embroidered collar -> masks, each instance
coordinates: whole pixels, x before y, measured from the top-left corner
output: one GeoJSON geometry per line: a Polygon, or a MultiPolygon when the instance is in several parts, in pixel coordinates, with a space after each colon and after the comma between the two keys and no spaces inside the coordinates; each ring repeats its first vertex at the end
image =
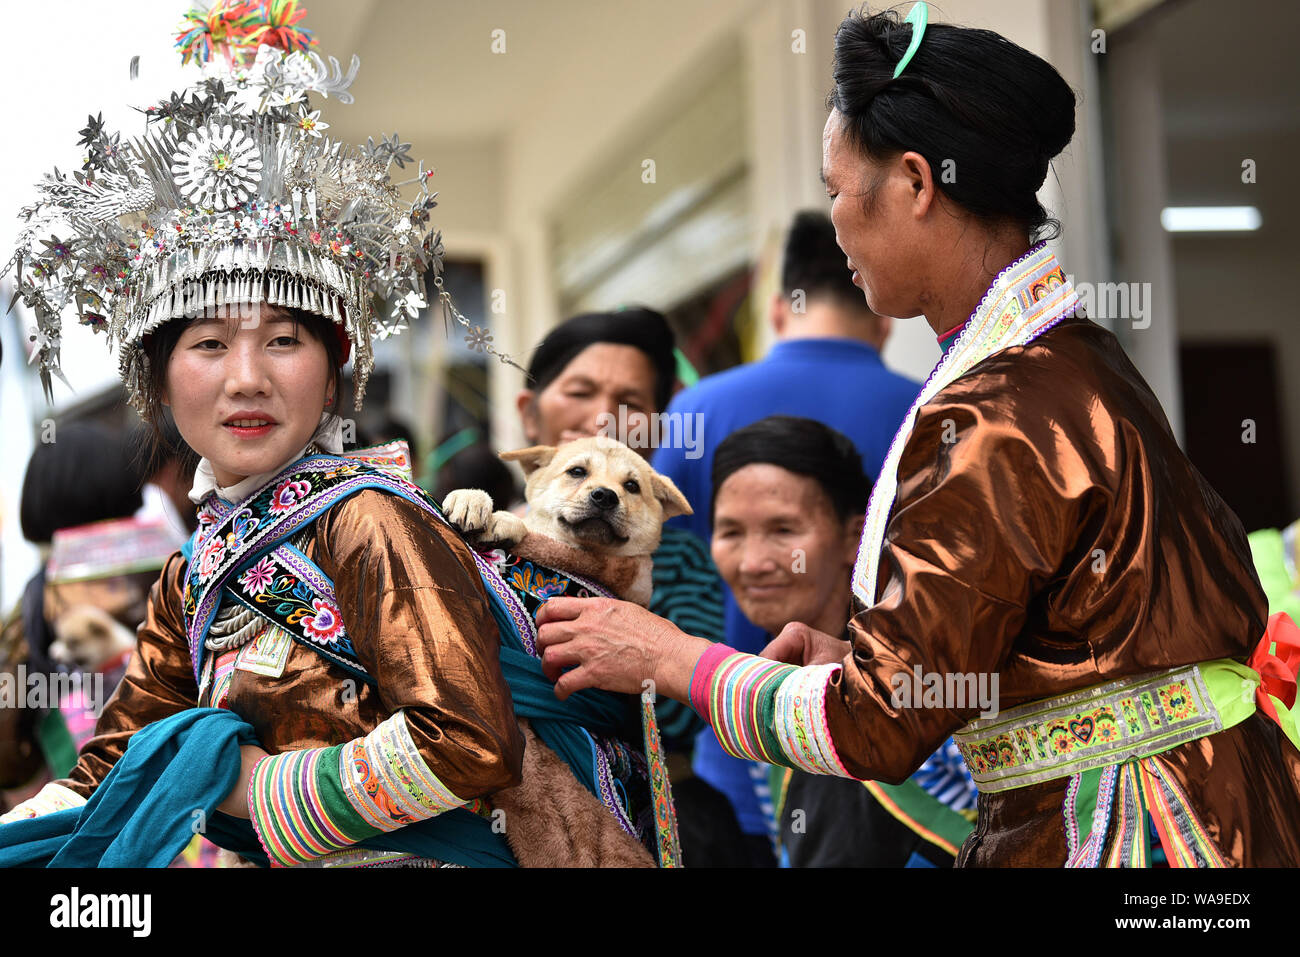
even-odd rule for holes
{"type": "Polygon", "coordinates": [[[871,494],[853,577],[853,592],[868,607],[874,604],[880,553],[887,524],[897,493],[897,468],[921,407],[980,362],[1004,349],[1028,343],[1063,319],[1074,315],[1080,300],[1055,257],[1042,242],[1001,271],[926,382],[897,431],[871,494]]]}
{"type": "Polygon", "coordinates": [[[206,637],[228,585],[237,583],[245,593],[245,606],[264,613],[259,605],[269,605],[274,591],[274,612],[294,619],[280,624],[297,640],[309,642],[328,657],[348,667],[356,658],[346,638],[329,580],[299,551],[283,543],[339,501],[364,488],[377,488],[402,496],[436,515],[437,511],[424,492],[386,469],[353,458],[321,454],[293,462],[251,496],[232,504],[210,493],[198,510],[199,525],[191,541],[182,602],[196,681],[200,678],[206,637]],[[292,577],[296,602],[275,591],[292,577]]]}

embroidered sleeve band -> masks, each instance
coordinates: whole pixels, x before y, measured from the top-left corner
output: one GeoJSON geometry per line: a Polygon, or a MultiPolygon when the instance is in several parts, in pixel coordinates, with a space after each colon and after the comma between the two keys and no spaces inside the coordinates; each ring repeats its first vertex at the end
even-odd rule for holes
{"type": "Polygon", "coordinates": [[[707,714],[722,747],[733,756],[791,767],[814,773],[850,777],[837,756],[826,721],[825,687],[842,666],[837,664],[801,668],[742,653],[732,653],[714,668],[707,687],[707,714]]]}
{"type": "Polygon", "coordinates": [[[708,717],[710,709],[709,704],[709,692],[712,685],[712,679],[718,667],[726,658],[737,653],[735,649],[722,643],[713,644],[700,658],[693,671],[689,689],[689,697],[691,705],[702,717],[708,717]]]}
{"type": "Polygon", "coordinates": [[[829,734],[825,706],[826,689],[831,679],[843,667],[838,663],[796,669],[783,680],[777,690],[774,711],[775,731],[790,765],[810,773],[852,777],[839,760],[829,734]]]}
{"type": "Polygon", "coordinates": [[[356,843],[380,832],[358,815],[346,798],[339,773],[341,755],[349,745],[326,748],[289,751],[262,759],[255,767],[249,786],[249,807],[251,822],[272,865],[288,866],[307,862],[356,843]]]}
{"type": "Polygon", "coordinates": [[[8,823],[19,820],[34,818],[58,811],[83,806],[87,800],[65,786],[54,782],[49,782],[36,795],[21,803],[0,817],[0,824],[8,823]]]}
{"type": "Polygon", "coordinates": [[[389,832],[405,825],[430,818],[467,803],[446,788],[424,761],[411,737],[403,712],[398,711],[368,735],[345,745],[339,769],[347,799],[357,814],[378,831],[389,832]]]}
{"type": "Polygon", "coordinates": [[[335,747],[287,752],[262,759],[256,766],[249,787],[250,819],[272,863],[284,866],[306,863],[370,837],[437,815],[466,803],[453,795],[438,779],[421,758],[409,734],[403,713],[399,711],[364,737],[335,747]]]}

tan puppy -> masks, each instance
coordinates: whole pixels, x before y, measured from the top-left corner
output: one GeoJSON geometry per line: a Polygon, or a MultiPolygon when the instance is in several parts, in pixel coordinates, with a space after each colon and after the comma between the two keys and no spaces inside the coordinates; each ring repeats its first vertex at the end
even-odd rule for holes
{"type": "Polygon", "coordinates": [[[56,640],[50,645],[49,654],[53,660],[89,672],[102,670],[105,666],[136,647],[135,634],[101,609],[92,605],[76,605],[60,614],[53,624],[56,640]]]}
{"type": "Polygon", "coordinates": [[[538,446],[500,454],[504,461],[518,461],[526,474],[527,515],[523,519],[507,511],[493,511],[489,494],[478,490],[455,490],[446,497],[442,506],[449,522],[476,543],[491,543],[558,569],[593,578],[619,596],[645,606],[651,597],[652,552],[659,546],[664,520],[693,511],[671,480],[653,471],[643,458],[623,444],[607,437],[590,437],[557,446],[538,446]],[[556,549],[556,542],[568,548],[556,549]]]}
{"type": "MultiPolygon", "coordinates": [[[[655,472],[631,448],[606,437],[593,437],[567,443],[560,447],[540,446],[500,454],[504,461],[518,461],[525,470],[528,513],[523,519],[507,511],[494,511],[489,494],[478,490],[455,490],[442,504],[446,518],[475,544],[496,546],[552,568],[591,578],[624,599],[647,606],[651,595],[652,554],[659,544],[664,520],[691,511],[689,503],[671,481],[655,472]]],[[[520,785],[491,796],[493,807],[505,811],[506,839],[523,867],[654,867],[654,860],[641,844],[623,831],[605,807],[574,777],[567,765],[538,738],[525,719],[519,722],[526,744],[520,785]]]]}

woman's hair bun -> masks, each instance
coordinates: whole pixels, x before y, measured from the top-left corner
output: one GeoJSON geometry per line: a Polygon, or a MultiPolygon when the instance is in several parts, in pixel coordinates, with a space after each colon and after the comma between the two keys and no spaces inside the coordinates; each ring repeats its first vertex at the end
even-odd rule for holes
{"type": "Polygon", "coordinates": [[[892,74],[911,42],[912,28],[893,10],[871,15],[864,10],[851,12],[837,29],[830,104],[842,115],[848,140],[873,158],[882,159],[911,149],[922,154],[936,171],[947,161],[955,165],[955,177],[940,180],[941,190],[976,215],[993,219],[1009,218],[1022,223],[1035,239],[1053,235],[1060,229],[1034,197],[1045,180],[1050,161],[1070,143],[1075,129],[1075,93],[1048,62],[992,31],[930,23],[914,56],[896,80],[892,74]]]}

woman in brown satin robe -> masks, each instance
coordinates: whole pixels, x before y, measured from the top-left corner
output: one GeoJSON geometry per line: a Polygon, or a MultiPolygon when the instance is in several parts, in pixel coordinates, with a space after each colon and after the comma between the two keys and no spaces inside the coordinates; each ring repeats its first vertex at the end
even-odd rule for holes
{"type": "MultiPolygon", "coordinates": [[[[324,809],[350,834],[386,832],[518,784],[523,744],[498,659],[499,637],[468,548],[451,530],[399,495],[367,489],[341,499],[295,536],[292,543],[330,579],[355,657],[374,681],[350,679],[326,658],[225,599],[206,638],[205,670],[197,681],[187,635],[187,559],[180,552],[171,558],[154,586],[131,665],[70,775],[6,816],[7,820],[77,805],[89,797],[123,753],[132,734],[150,723],[194,706],[229,708],[254,727],[261,746],[242,746],[243,770],[220,811],[251,820],[272,864],[403,864],[412,856],[389,851],[352,850],[341,832],[313,849],[285,815],[321,812],[319,807],[288,809],[269,802],[273,785],[292,781],[289,759],[309,758],[347,741],[341,785],[350,787],[346,767],[368,766],[373,775],[348,792],[365,822],[348,825],[346,804],[324,809]]],[[[240,503],[304,455],[341,452],[340,420],[331,413],[340,392],[342,353],[332,322],[323,317],[264,305],[243,307],[229,318],[170,321],[147,345],[154,371],[152,421],[168,405],[187,444],[202,454],[192,498],[240,503]]],[[[316,608],[321,637],[328,626],[316,608]]]]}
{"type": "Polygon", "coordinates": [[[839,776],[900,782],[954,731],[981,790],[977,828],[963,848],[958,864],[1047,866],[1149,863],[1255,865],[1300,865],[1300,754],[1269,712],[1294,694],[1294,673],[1260,684],[1257,672],[1280,673],[1267,659],[1266,606],[1240,522],[1180,451],[1157,401],[1112,334],[1082,316],[1064,271],[1038,240],[1053,226],[1035,197],[1051,161],[1073,134],[1073,94],[1050,65],[993,33],[932,24],[919,39],[894,14],[853,14],[839,28],[823,168],[838,240],[873,311],[892,316],[925,315],[947,352],[901,429],[873,493],[855,577],[853,649],[846,658],[832,636],[792,623],[764,652],[765,658],[720,652],[633,607],[590,600],[556,599],[539,616],[546,665],[562,695],[589,686],[626,691],[653,677],[659,692],[697,705],[731,752],[839,776]],[[953,678],[997,679],[996,716],[952,695],[953,678]],[[1138,742],[1132,760],[1104,743],[1127,736],[1138,742]],[[1077,813],[1079,793],[1099,794],[1097,814],[1077,813]],[[1054,719],[1036,724],[1018,707],[1032,702],[1054,719]],[[1150,823],[1160,838],[1146,849],[1150,823]]]}

